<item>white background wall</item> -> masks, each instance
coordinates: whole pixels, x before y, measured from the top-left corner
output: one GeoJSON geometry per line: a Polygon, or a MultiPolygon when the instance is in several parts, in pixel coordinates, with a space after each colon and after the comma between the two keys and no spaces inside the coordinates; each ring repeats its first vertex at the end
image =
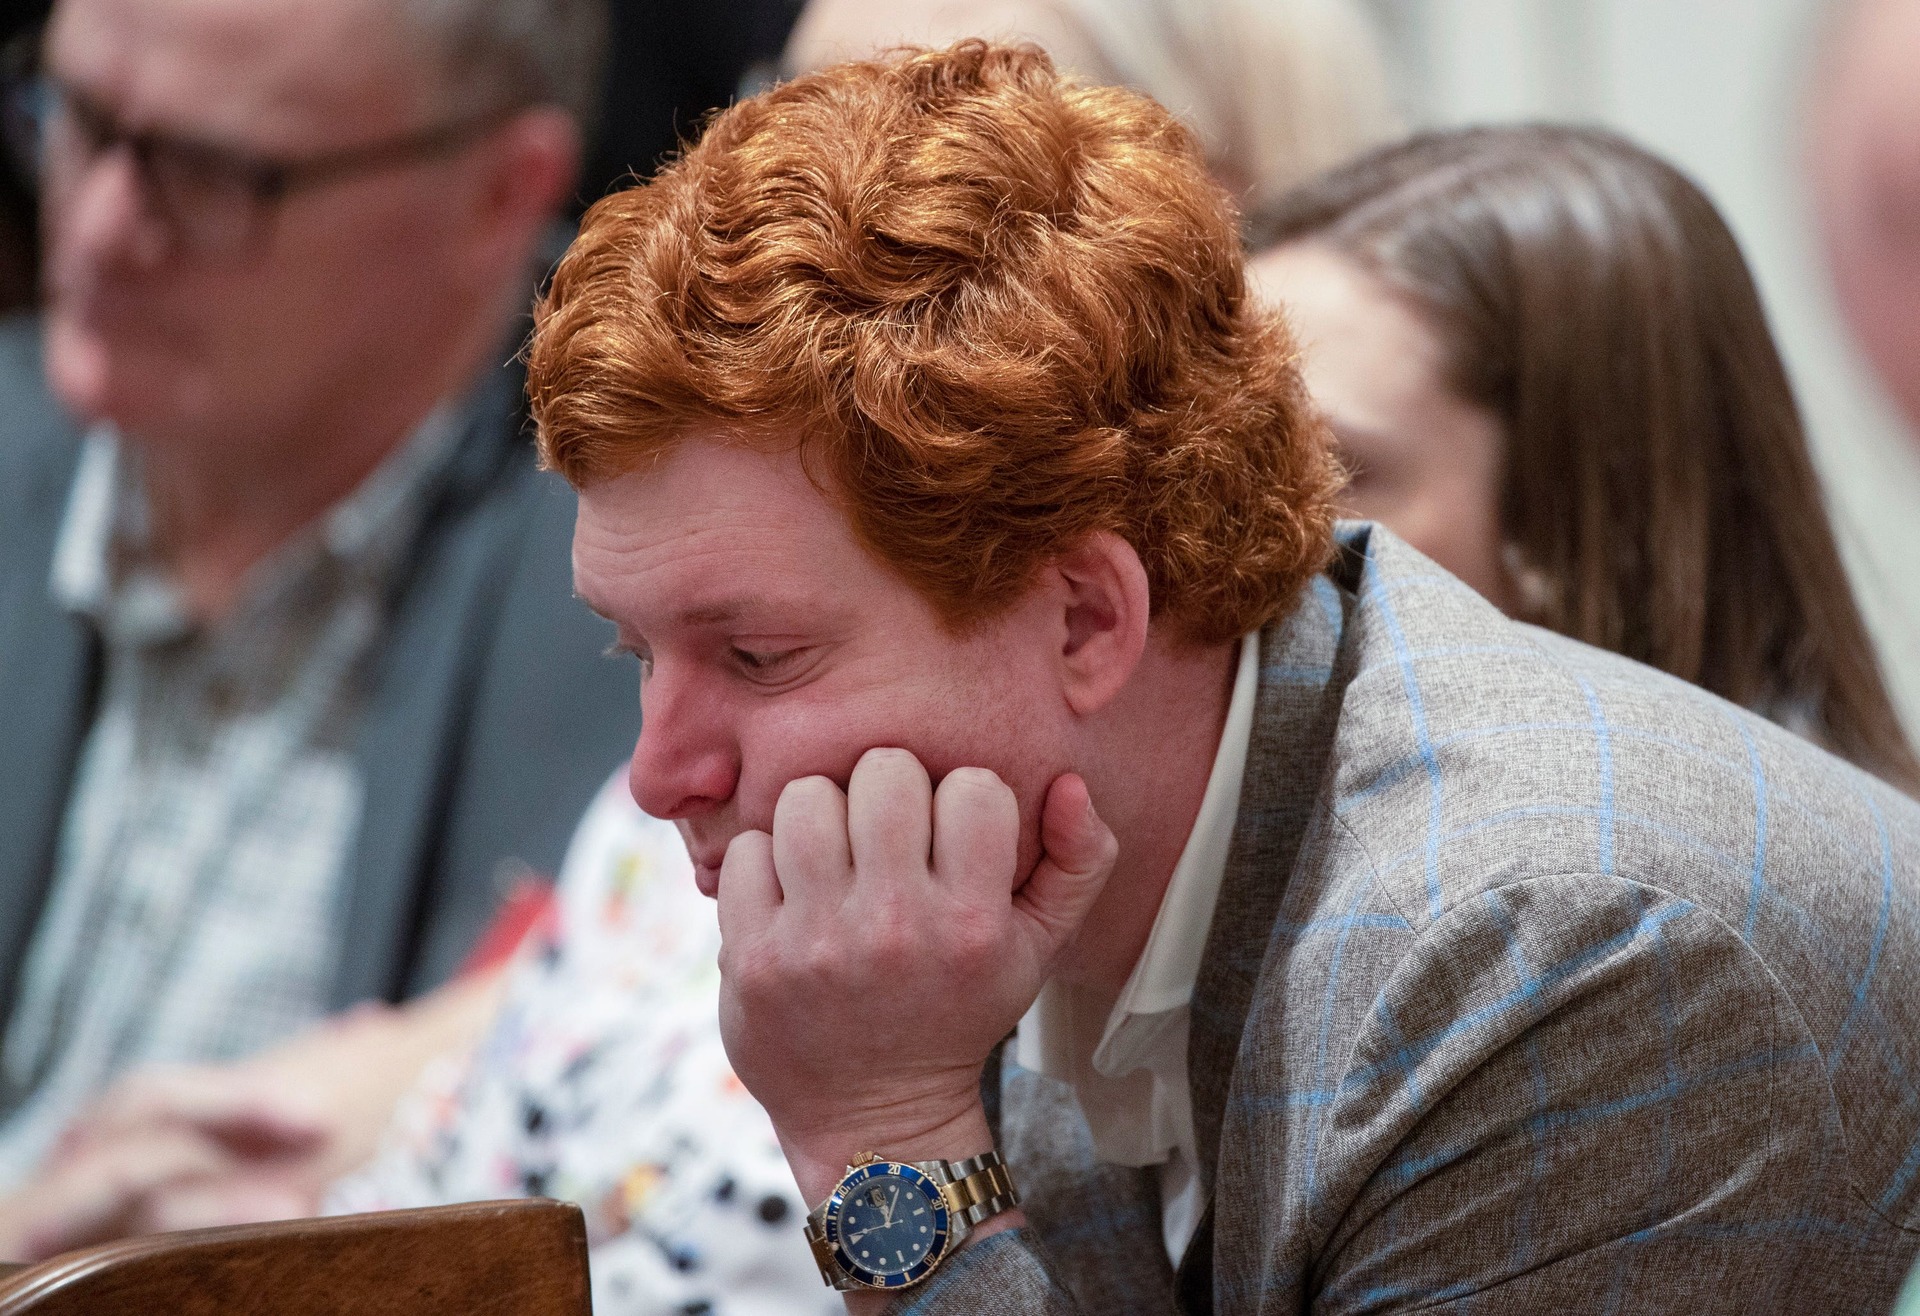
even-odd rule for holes
{"type": "Polygon", "coordinates": [[[1410,119],[1428,127],[1538,117],[1598,123],[1626,133],[1685,169],[1717,201],[1746,249],[1804,406],[1835,521],[1863,605],[1909,727],[1920,728],[1920,457],[1838,321],[1820,262],[1804,190],[1802,113],[1827,7],[1825,0],[1369,0],[1389,41],[1410,119]]]}

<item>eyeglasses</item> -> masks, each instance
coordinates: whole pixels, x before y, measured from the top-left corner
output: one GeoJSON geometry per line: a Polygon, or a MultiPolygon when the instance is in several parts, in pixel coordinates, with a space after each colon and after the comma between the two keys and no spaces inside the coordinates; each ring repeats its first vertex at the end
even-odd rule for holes
{"type": "Polygon", "coordinates": [[[155,214],[183,244],[200,254],[223,255],[241,252],[257,242],[276,209],[291,196],[352,178],[445,155],[507,119],[513,107],[460,118],[419,131],[328,152],[291,158],[275,157],[158,131],[130,131],[93,98],[53,77],[43,76],[17,91],[9,115],[16,137],[25,136],[42,179],[52,188],[68,185],[101,157],[124,147],[155,214]]]}

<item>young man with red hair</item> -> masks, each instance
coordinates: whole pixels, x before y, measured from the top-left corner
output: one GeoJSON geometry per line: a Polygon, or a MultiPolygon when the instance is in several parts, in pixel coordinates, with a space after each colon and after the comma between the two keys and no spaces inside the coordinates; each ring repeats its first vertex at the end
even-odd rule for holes
{"type": "Polygon", "coordinates": [[[1883,1303],[1912,1256],[1920,1158],[1920,1015],[1894,974],[1920,953],[1920,811],[1885,787],[1760,720],[1633,663],[1515,624],[1383,531],[1330,524],[1333,470],[1281,327],[1246,296],[1233,218],[1186,132],[1150,101],[1062,80],[1038,51],[970,43],[809,75],[733,108],[655,182],[602,200],[554,278],[529,358],[544,455],[581,489],[575,583],[641,658],[644,726],[630,770],[635,800],[678,824],[722,922],[722,1026],[735,1069],[769,1111],[805,1198],[816,1259],[854,1308],[946,1312],[1395,1311],[1472,1298],[1479,1310],[1818,1311],[1883,1303]]]}

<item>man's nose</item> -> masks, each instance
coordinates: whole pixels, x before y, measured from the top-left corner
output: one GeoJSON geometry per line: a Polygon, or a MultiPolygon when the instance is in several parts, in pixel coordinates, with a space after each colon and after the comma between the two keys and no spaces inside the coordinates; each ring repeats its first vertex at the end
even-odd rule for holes
{"type": "Polygon", "coordinates": [[[123,143],[108,147],[90,159],[71,165],[72,175],[65,186],[54,189],[51,219],[53,241],[65,257],[103,266],[147,270],[161,263],[170,245],[170,235],[162,218],[157,214],[132,148],[123,143]]]}
{"type": "Polygon", "coordinates": [[[670,674],[656,670],[643,687],[641,732],[629,766],[630,793],[643,812],[665,820],[691,819],[716,809],[732,797],[738,781],[738,757],[719,710],[711,707],[695,688],[675,684],[670,674]]]}

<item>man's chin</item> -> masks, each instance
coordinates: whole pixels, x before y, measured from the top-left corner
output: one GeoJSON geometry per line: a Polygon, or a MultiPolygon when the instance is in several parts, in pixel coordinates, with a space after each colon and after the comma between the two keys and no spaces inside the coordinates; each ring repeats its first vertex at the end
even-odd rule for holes
{"type": "Polygon", "coordinates": [[[711,843],[702,843],[695,835],[689,821],[683,819],[675,821],[675,826],[686,849],[694,871],[695,883],[702,894],[711,899],[717,897],[721,865],[726,850],[722,847],[716,858],[711,843]]]}
{"type": "Polygon", "coordinates": [[[51,391],[68,411],[88,422],[106,419],[111,404],[112,356],[107,343],[67,317],[49,314],[43,351],[46,378],[51,391]]]}
{"type": "Polygon", "coordinates": [[[200,410],[191,405],[207,392],[194,363],[164,345],[136,336],[107,334],[90,324],[71,317],[49,316],[44,349],[44,364],[48,386],[69,412],[87,423],[110,422],[128,434],[159,434],[179,429],[188,416],[200,410]]]}
{"type": "Polygon", "coordinates": [[[711,899],[717,898],[720,875],[719,866],[712,866],[694,861],[694,877],[696,885],[702,894],[711,899]]]}

